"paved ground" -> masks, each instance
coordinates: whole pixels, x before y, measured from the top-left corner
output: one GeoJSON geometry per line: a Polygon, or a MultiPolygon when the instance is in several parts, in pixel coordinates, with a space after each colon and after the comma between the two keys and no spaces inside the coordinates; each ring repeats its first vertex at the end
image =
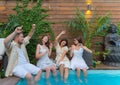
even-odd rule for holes
{"type": "Polygon", "coordinates": [[[120,70],[120,66],[118,67],[109,66],[102,64],[100,64],[95,67],[97,68],[91,68],[91,69],[104,70],[120,70]]]}
{"type": "Polygon", "coordinates": [[[18,83],[19,79],[20,78],[14,77],[10,77],[8,78],[0,79],[0,85],[15,85],[17,81],[18,83]]]}
{"type": "MultiPolygon", "coordinates": [[[[0,85],[15,85],[19,80],[19,78],[15,77],[10,77],[8,78],[0,79],[0,85]]],[[[99,64],[101,65],[97,65],[96,68],[91,67],[91,69],[95,69],[102,70],[100,69],[109,70],[120,70],[120,67],[117,67],[107,66],[103,64],[99,64]]]]}

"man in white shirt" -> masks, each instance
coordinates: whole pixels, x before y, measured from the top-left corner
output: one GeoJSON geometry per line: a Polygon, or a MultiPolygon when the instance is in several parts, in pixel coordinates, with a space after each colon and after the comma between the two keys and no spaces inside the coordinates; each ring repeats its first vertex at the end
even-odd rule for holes
{"type": "Polygon", "coordinates": [[[32,27],[31,31],[29,32],[28,37],[27,35],[24,39],[22,31],[22,27],[17,27],[14,32],[10,34],[6,39],[5,37],[4,43],[6,48],[6,52],[8,56],[8,63],[5,75],[6,77],[14,75],[19,77],[22,78],[26,78],[26,79],[31,81],[32,80],[33,80],[32,74],[36,75],[34,80],[36,80],[36,82],[39,78],[41,73],[41,69],[32,64],[29,63],[29,60],[28,55],[26,49],[26,47],[25,47],[29,42],[29,41],[33,34],[35,29],[35,24],[33,24],[32,27]]]}

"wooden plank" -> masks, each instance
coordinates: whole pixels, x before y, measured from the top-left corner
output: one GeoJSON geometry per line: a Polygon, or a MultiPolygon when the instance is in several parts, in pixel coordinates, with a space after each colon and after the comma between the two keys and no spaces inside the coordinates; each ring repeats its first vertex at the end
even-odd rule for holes
{"type": "MultiPolygon", "coordinates": [[[[64,3],[62,2],[67,3],[71,3],[69,2],[73,3],[86,2],[86,0],[48,0],[43,2],[56,3],[64,3]]],[[[111,2],[115,3],[116,2],[120,2],[120,0],[90,0],[93,2],[91,3],[96,2],[103,3],[101,2],[106,3],[111,2]]]]}
{"type": "MultiPolygon", "coordinates": [[[[49,7],[53,8],[58,7],[87,7],[87,4],[85,3],[45,3],[41,6],[45,7],[49,7]]],[[[118,3],[93,3],[92,2],[91,7],[96,7],[94,6],[101,7],[120,7],[120,4],[118,3]]]]}
{"type": "Polygon", "coordinates": [[[67,3],[71,3],[69,2],[73,3],[84,2],[87,2],[84,0],[49,0],[45,1],[43,0],[43,2],[54,3],[64,3],[62,2],[67,3]]]}
{"type": "MultiPolygon", "coordinates": [[[[68,19],[73,19],[74,16],[72,15],[68,15],[64,16],[60,15],[61,16],[53,16],[47,17],[48,20],[55,21],[64,21],[68,19]]],[[[110,19],[119,19],[120,17],[119,15],[114,15],[116,16],[112,15],[111,14],[110,19]]],[[[94,18],[97,18],[99,16],[105,16],[103,15],[94,15],[94,18]]],[[[91,16],[91,18],[92,18],[92,17],[91,16]]]]}
{"type": "MultiPolygon", "coordinates": [[[[91,10],[102,11],[114,11],[112,10],[116,11],[120,11],[120,7],[115,6],[117,7],[104,7],[98,6],[100,7],[96,6],[98,7],[92,7],[91,10]]],[[[72,7],[56,7],[46,8],[50,10],[48,11],[73,11],[77,9],[78,7],[76,6],[72,7]]],[[[82,7],[79,7],[80,10],[87,10],[87,9],[86,5],[85,7],[81,6],[82,7]]]]}
{"type": "Polygon", "coordinates": [[[4,6],[6,3],[6,1],[4,0],[0,0],[0,6],[4,6]]]}
{"type": "Polygon", "coordinates": [[[79,6],[77,7],[82,6],[86,6],[86,3],[66,3],[62,2],[64,3],[43,3],[42,6],[45,7],[49,6],[54,7],[70,7],[79,6]]]}
{"type": "Polygon", "coordinates": [[[92,2],[97,2],[102,3],[100,2],[105,3],[111,3],[109,2],[113,3],[117,3],[120,2],[120,0],[92,0],[92,2]]]}
{"type": "Polygon", "coordinates": [[[96,6],[113,6],[111,7],[118,6],[119,8],[120,4],[119,6],[120,3],[116,2],[117,3],[113,2],[115,3],[111,2],[105,3],[98,3],[100,2],[97,3],[95,2],[90,5],[93,6],[91,5],[96,6]]]}
{"type": "MultiPolygon", "coordinates": [[[[53,14],[59,15],[63,15],[61,14],[66,15],[70,15],[68,14],[73,15],[75,15],[76,14],[76,10],[72,11],[63,11],[65,12],[61,11],[57,12],[59,11],[48,11],[47,13],[50,15],[55,15],[53,14]]],[[[91,12],[98,15],[104,15],[108,13],[110,13],[112,15],[120,15],[120,11],[114,11],[116,10],[109,11],[111,10],[107,11],[101,11],[103,12],[99,11],[94,10],[94,11],[91,12]]]]}
{"type": "MultiPolygon", "coordinates": [[[[82,11],[86,11],[87,10],[86,1],[84,0],[44,0],[43,3],[43,5],[42,6],[46,8],[50,9],[50,11],[48,11],[49,17],[47,19],[52,22],[56,22],[58,24],[60,23],[61,25],[60,26],[55,24],[56,25],[54,26],[57,30],[56,26],[57,28],[57,26],[61,28],[65,26],[62,25],[63,23],[64,22],[72,18],[73,18],[74,14],[75,16],[75,12],[76,8],[75,7],[79,6],[79,7],[82,11]]],[[[111,19],[113,23],[116,23],[120,21],[120,15],[119,17],[120,11],[120,0],[105,0],[107,1],[101,0],[92,0],[91,8],[94,12],[95,9],[94,9],[96,6],[96,14],[95,16],[101,15],[105,15],[108,11],[111,15],[111,19]]],[[[9,0],[8,2],[7,0],[6,7],[7,7],[6,11],[0,11],[0,16],[2,16],[2,14],[7,14],[6,17],[1,17],[3,21],[4,18],[6,21],[9,14],[15,13],[12,9],[16,4],[14,0],[9,0]]],[[[2,1],[2,5],[3,4],[2,0],[1,2],[0,0],[0,5],[2,1]]]]}

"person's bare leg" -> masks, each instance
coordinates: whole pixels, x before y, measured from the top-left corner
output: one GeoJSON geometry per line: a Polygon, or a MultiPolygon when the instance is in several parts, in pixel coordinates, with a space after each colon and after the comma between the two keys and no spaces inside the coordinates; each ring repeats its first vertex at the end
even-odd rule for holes
{"type": "Polygon", "coordinates": [[[52,70],[54,78],[55,77],[57,76],[56,69],[56,68],[53,64],[50,69],[52,70]]]}
{"type": "Polygon", "coordinates": [[[47,85],[51,85],[50,81],[48,80],[50,79],[46,79],[46,83],[47,85]]]}
{"type": "Polygon", "coordinates": [[[50,75],[50,67],[48,67],[44,70],[46,70],[46,79],[48,79],[50,75]]]}
{"type": "Polygon", "coordinates": [[[35,81],[38,81],[40,78],[40,76],[42,72],[43,71],[39,70],[35,77],[35,81]]]}
{"type": "Polygon", "coordinates": [[[53,75],[54,77],[56,82],[58,82],[57,75],[56,67],[54,65],[50,67],[52,68],[51,69],[53,73],[53,75]]]}
{"type": "Polygon", "coordinates": [[[65,72],[64,70],[64,82],[67,82],[68,75],[69,69],[68,68],[64,68],[65,72]]]}
{"type": "Polygon", "coordinates": [[[79,79],[80,77],[80,68],[76,68],[76,74],[79,79]]]}
{"type": "Polygon", "coordinates": [[[63,64],[59,66],[61,67],[59,68],[61,77],[62,79],[64,75],[64,65],[63,64]]]}
{"type": "Polygon", "coordinates": [[[34,85],[35,83],[33,78],[31,74],[29,73],[27,73],[25,77],[27,81],[27,85],[34,85]]]}
{"type": "Polygon", "coordinates": [[[50,67],[48,67],[44,70],[46,70],[46,83],[47,85],[51,85],[49,80],[50,72],[50,67]]]}
{"type": "Polygon", "coordinates": [[[82,82],[82,80],[80,78],[80,70],[81,72],[80,68],[76,68],[76,73],[79,81],[82,82]]]}
{"type": "Polygon", "coordinates": [[[85,69],[83,69],[84,77],[84,78],[87,83],[87,70],[85,69]]]}

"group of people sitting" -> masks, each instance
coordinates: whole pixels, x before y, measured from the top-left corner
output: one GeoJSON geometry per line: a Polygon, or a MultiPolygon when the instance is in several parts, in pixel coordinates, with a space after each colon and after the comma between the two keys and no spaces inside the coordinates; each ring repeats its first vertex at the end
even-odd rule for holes
{"type": "MultiPolygon", "coordinates": [[[[76,73],[79,80],[81,81],[80,76],[80,71],[82,70],[84,74],[84,78],[86,79],[87,75],[87,69],[89,68],[83,58],[83,51],[85,50],[90,53],[92,53],[92,51],[85,46],[84,46],[81,38],[74,38],[73,43],[74,44],[70,46],[72,47],[68,47],[68,41],[67,39],[63,39],[59,42],[58,42],[60,37],[64,34],[66,33],[66,31],[62,31],[55,39],[54,43],[53,44],[49,42],[49,36],[46,35],[42,37],[42,38],[36,48],[35,58],[38,60],[36,66],[32,64],[30,64],[27,52],[25,47],[29,42],[29,41],[33,34],[35,30],[35,23],[34,25],[33,23],[32,28],[28,35],[24,39],[24,36],[22,32],[22,27],[16,27],[15,31],[5,38],[4,43],[4,44],[6,48],[6,53],[8,57],[8,64],[7,66],[5,75],[6,77],[14,75],[21,78],[25,78],[29,81],[33,80],[37,81],[41,78],[40,77],[42,71],[46,71],[45,78],[48,79],[50,74],[50,71],[52,71],[54,77],[58,76],[57,75],[56,68],[57,66],[59,69],[61,78],[66,82],[68,77],[69,71],[69,69],[76,70],[76,73]],[[51,54],[53,45],[55,46],[56,50],[56,58],[54,63],[49,57],[51,54]],[[71,56],[72,58],[70,61],[68,58],[66,54],[67,54],[69,50],[70,54],[70,58],[71,56]],[[34,77],[31,75],[35,75],[35,77],[34,77]]],[[[33,41],[32,43],[34,43],[33,41]]]]}

